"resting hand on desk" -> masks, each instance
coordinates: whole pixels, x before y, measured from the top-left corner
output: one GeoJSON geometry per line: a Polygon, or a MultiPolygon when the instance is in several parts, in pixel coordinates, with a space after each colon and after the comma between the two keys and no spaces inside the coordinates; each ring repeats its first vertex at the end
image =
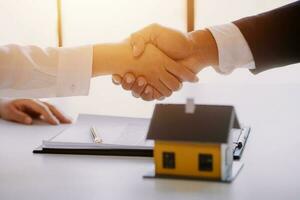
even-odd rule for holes
{"type": "MultiPolygon", "coordinates": [[[[130,41],[132,46],[133,54],[137,58],[144,54],[145,48],[147,48],[148,44],[152,44],[158,48],[168,56],[173,59],[182,66],[187,68],[192,72],[196,74],[204,68],[210,65],[217,65],[218,59],[217,47],[211,33],[207,30],[201,30],[194,33],[185,34],[178,31],[155,24],[153,24],[131,35],[130,41]]],[[[157,99],[155,95],[155,86],[153,89],[153,85],[147,85],[148,80],[143,77],[136,78],[134,74],[128,73],[123,77],[119,74],[115,74],[113,77],[113,82],[122,85],[124,89],[132,90],[133,96],[137,97],[141,97],[145,100],[152,100],[157,99]],[[131,80],[130,82],[126,81],[127,79],[131,80]]],[[[162,95],[160,99],[165,98],[162,95]]],[[[180,80],[180,76],[176,77],[180,80]]]]}
{"type": "Polygon", "coordinates": [[[71,120],[70,120],[66,117],[54,106],[48,103],[37,100],[27,99],[19,99],[15,100],[0,100],[0,117],[6,120],[12,121],[20,123],[29,125],[33,123],[33,119],[40,119],[52,125],[57,125],[61,123],[71,123],[71,120]]]}

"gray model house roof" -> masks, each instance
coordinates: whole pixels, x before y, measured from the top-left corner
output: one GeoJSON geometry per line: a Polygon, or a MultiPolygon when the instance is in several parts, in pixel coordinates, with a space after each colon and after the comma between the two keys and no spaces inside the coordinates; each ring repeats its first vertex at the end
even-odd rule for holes
{"type": "Polygon", "coordinates": [[[240,128],[239,123],[236,116],[235,111],[233,106],[207,105],[195,105],[195,109],[193,113],[185,113],[185,104],[156,104],[153,115],[148,132],[147,139],[161,140],[176,141],[180,141],[212,143],[227,143],[230,130],[234,127],[235,128],[240,128]]]}

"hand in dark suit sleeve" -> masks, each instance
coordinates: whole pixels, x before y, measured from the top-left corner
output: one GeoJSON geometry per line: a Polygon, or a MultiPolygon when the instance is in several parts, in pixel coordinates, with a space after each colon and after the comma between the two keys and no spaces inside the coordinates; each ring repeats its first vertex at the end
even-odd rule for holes
{"type": "Polygon", "coordinates": [[[233,22],[240,30],[246,39],[255,60],[256,69],[252,70],[253,73],[257,73],[272,68],[279,67],[300,62],[300,0],[287,5],[258,15],[245,18],[233,22]]]}

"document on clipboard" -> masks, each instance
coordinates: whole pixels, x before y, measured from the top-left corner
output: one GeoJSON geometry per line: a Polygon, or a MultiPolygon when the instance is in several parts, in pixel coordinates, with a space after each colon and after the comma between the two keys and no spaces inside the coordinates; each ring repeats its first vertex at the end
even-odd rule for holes
{"type": "Polygon", "coordinates": [[[153,145],[153,141],[146,140],[146,136],[151,119],[137,118],[121,117],[83,114],[79,116],[76,123],[72,126],[64,130],[49,140],[44,140],[41,146],[33,151],[35,153],[46,153],[69,154],[86,154],[132,156],[152,156],[153,145]],[[91,127],[97,128],[102,141],[101,143],[95,143],[91,133],[91,127]]]}
{"type": "MultiPolygon", "coordinates": [[[[113,116],[93,115],[81,114],[74,125],[63,130],[48,140],[44,140],[40,146],[33,150],[33,153],[73,154],[104,155],[129,156],[138,156],[149,157],[153,156],[153,152],[154,142],[150,140],[146,140],[147,131],[150,124],[150,119],[142,118],[119,117],[113,116]],[[95,135],[91,135],[91,127],[98,129],[96,130],[101,138],[101,143],[95,142],[95,135]]],[[[241,141],[241,134],[250,129],[246,128],[244,129],[235,129],[233,132],[233,150],[234,159],[238,159],[240,158],[247,140],[249,133],[241,148],[237,146],[238,142],[241,141]]]]}

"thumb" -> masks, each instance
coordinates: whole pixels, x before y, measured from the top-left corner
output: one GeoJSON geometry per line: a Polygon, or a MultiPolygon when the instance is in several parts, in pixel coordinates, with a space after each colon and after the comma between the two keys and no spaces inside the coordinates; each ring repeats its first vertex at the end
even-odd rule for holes
{"type": "Polygon", "coordinates": [[[138,57],[143,54],[143,51],[144,53],[146,43],[142,35],[138,33],[133,33],[132,35],[131,33],[130,39],[130,43],[133,51],[133,55],[134,57],[138,57]]]}
{"type": "Polygon", "coordinates": [[[32,123],[32,118],[30,116],[14,107],[14,108],[11,109],[11,114],[10,112],[9,120],[24,124],[27,124],[28,125],[32,123]]]}

